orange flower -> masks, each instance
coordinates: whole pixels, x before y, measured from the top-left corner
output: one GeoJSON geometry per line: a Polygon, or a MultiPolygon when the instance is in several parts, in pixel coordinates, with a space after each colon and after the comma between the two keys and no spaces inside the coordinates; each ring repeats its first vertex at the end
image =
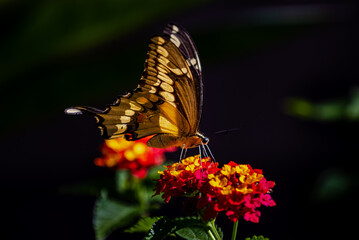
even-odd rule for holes
{"type": "Polygon", "coordinates": [[[160,149],[147,147],[146,143],[149,138],[146,138],[135,141],[128,141],[123,138],[117,138],[110,140],[106,140],[102,148],[102,152],[103,156],[94,160],[96,166],[106,167],[120,169],[127,169],[135,176],[139,178],[143,178],[146,176],[147,172],[150,167],[162,164],[165,160],[164,153],[170,151],[174,151],[176,148],[160,149]]]}

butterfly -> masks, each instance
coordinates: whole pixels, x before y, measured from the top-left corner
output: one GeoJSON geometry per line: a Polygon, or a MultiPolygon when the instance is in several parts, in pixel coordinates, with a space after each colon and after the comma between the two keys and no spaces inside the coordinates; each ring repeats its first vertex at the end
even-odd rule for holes
{"type": "Polygon", "coordinates": [[[135,140],[150,136],[147,145],[156,148],[179,147],[187,149],[206,145],[210,140],[198,131],[202,111],[203,99],[203,89],[201,65],[195,45],[189,34],[180,25],[168,24],[161,35],[151,37],[143,71],[137,88],[124,95],[117,97],[115,102],[102,110],[91,107],[69,107],[64,112],[71,115],[86,114],[93,115],[104,139],[112,139],[124,136],[127,140],[135,140]]]}

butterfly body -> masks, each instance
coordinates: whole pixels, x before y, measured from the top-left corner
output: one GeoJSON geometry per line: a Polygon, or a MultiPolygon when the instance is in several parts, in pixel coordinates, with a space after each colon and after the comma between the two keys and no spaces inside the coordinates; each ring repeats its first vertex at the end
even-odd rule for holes
{"type": "Polygon", "coordinates": [[[106,139],[111,139],[121,137],[131,140],[152,136],[146,144],[151,147],[164,148],[175,146],[186,148],[191,148],[207,143],[208,139],[198,132],[202,109],[203,93],[201,68],[196,48],[188,33],[184,29],[170,23],[164,30],[163,35],[151,37],[143,72],[137,88],[117,98],[115,102],[107,106],[105,111],[90,107],[73,107],[66,109],[65,113],[73,115],[86,113],[94,116],[102,136],[106,139]]]}

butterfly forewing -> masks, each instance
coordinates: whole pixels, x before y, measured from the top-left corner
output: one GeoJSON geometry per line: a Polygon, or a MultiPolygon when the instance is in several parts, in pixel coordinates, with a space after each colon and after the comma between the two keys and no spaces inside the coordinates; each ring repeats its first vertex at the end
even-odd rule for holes
{"type": "Polygon", "coordinates": [[[179,145],[177,140],[183,137],[196,135],[198,128],[202,105],[202,89],[201,70],[197,52],[192,41],[187,33],[182,29],[175,25],[168,25],[165,29],[163,35],[157,36],[151,38],[146,58],[144,70],[137,88],[125,95],[118,97],[115,103],[108,105],[104,111],[89,107],[81,107],[69,108],[65,112],[69,114],[74,114],[87,113],[94,116],[101,131],[102,137],[110,139],[125,136],[129,139],[133,140],[152,135],[156,135],[149,142],[151,146],[158,147],[167,147],[173,145],[179,145]]]}

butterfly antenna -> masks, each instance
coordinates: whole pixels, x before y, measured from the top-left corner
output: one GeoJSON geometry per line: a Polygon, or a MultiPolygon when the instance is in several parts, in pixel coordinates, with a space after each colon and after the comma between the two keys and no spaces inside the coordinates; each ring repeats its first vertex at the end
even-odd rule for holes
{"type": "Polygon", "coordinates": [[[208,144],[204,146],[207,147],[208,152],[210,153],[211,157],[214,161],[215,163],[216,161],[210,149],[208,144]]]}
{"type": "Polygon", "coordinates": [[[178,162],[177,166],[175,170],[177,171],[178,168],[182,159],[183,159],[182,156],[183,158],[183,153],[185,148],[185,144],[184,143],[181,149],[180,158],[178,162]]]}
{"type": "Polygon", "coordinates": [[[213,134],[228,134],[228,133],[240,130],[240,129],[238,126],[237,128],[227,129],[218,131],[213,134]]]}

